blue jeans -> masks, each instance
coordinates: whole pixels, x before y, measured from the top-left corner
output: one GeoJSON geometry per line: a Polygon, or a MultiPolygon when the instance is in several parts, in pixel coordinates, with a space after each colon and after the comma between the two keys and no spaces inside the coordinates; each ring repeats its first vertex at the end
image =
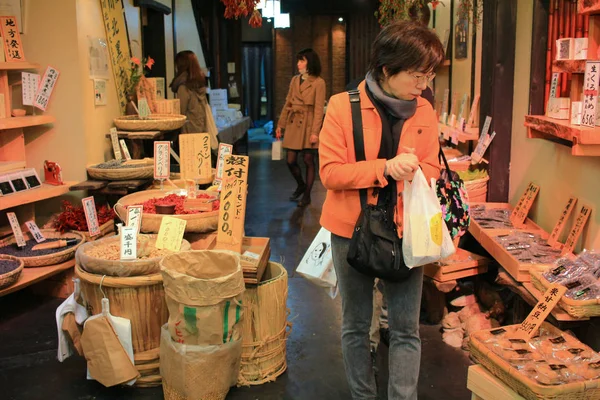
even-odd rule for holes
{"type": "MultiPolygon", "coordinates": [[[[373,292],[374,278],[360,273],[346,262],[350,239],[345,238],[332,234],[331,239],[332,254],[342,301],[342,350],[347,378],[353,400],[377,400],[377,390],[370,355],[370,347],[369,334],[373,312],[373,292]]],[[[393,400],[417,400],[417,387],[420,367],[421,343],[419,336],[419,318],[423,276],[423,268],[414,268],[410,276],[405,280],[398,282],[384,281],[385,296],[387,300],[390,335],[388,399],[393,400]]]]}

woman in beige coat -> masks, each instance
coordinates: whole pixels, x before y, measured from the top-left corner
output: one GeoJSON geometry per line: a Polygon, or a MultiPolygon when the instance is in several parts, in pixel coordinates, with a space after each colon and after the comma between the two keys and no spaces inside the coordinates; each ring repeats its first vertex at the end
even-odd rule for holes
{"type": "Polygon", "coordinates": [[[313,49],[304,49],[297,54],[297,65],[299,74],[292,78],[285,104],[278,122],[276,136],[279,140],[283,134],[283,148],[287,149],[287,161],[288,167],[297,183],[297,188],[290,198],[293,202],[301,197],[297,207],[307,206],[311,201],[311,192],[316,173],[315,158],[317,154],[319,133],[321,129],[323,120],[326,88],[325,81],[320,77],[321,67],[319,57],[313,49]],[[306,166],[306,182],[303,180],[301,170],[298,164],[297,160],[299,152],[303,152],[303,160],[306,166]]]}

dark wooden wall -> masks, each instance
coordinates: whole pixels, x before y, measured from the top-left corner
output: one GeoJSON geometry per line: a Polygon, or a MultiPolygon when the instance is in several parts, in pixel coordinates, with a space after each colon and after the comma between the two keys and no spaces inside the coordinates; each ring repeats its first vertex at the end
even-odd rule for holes
{"type": "Polygon", "coordinates": [[[365,12],[352,14],[348,17],[347,26],[347,47],[348,81],[352,82],[357,79],[364,77],[367,71],[370,60],[371,46],[380,29],[379,25],[376,18],[372,12],[365,12]]]}

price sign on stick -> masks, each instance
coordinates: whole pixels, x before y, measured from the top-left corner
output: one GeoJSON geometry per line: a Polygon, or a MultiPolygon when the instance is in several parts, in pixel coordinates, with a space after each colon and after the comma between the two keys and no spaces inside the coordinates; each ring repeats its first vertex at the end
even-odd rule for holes
{"type": "Polygon", "coordinates": [[[527,189],[520,199],[516,206],[511,213],[510,220],[515,227],[522,227],[532,206],[533,202],[539,193],[540,187],[534,183],[530,183],[527,189]]]}
{"type": "Polygon", "coordinates": [[[111,128],[110,132],[110,136],[114,154],[116,160],[121,160],[122,158],[121,150],[120,149],[120,145],[116,128],[111,128]]]}
{"type": "Polygon", "coordinates": [[[177,252],[180,250],[183,237],[187,221],[176,217],[164,216],[162,219],[156,243],[156,248],[161,249],[165,249],[177,252]]]}
{"type": "Polygon", "coordinates": [[[136,227],[136,233],[140,233],[142,219],[143,209],[143,205],[132,205],[127,207],[127,217],[126,226],[131,227],[136,227]]]}
{"type": "Polygon", "coordinates": [[[554,284],[547,290],[528,316],[515,333],[516,338],[529,339],[535,335],[539,327],[556,305],[567,289],[566,287],[558,284],[554,284]]]}
{"type": "Polygon", "coordinates": [[[479,163],[483,160],[483,156],[487,150],[492,141],[496,135],[496,132],[492,132],[491,136],[487,134],[483,137],[480,137],[479,141],[474,151],[471,156],[471,165],[475,165],[479,163]]]}
{"type": "Polygon", "coordinates": [[[124,139],[121,139],[120,142],[121,147],[126,160],[128,161],[131,160],[131,156],[129,152],[128,148],[124,139]]]}
{"type": "Polygon", "coordinates": [[[180,156],[181,174],[183,179],[210,179],[212,175],[211,164],[211,158],[210,135],[207,133],[200,133],[198,134],[185,134],[179,136],[180,146],[180,156]]]}
{"type": "Polygon", "coordinates": [[[561,248],[562,244],[558,241],[561,234],[567,221],[571,214],[577,201],[576,197],[570,197],[557,222],[553,229],[547,242],[554,248],[561,248]]]}
{"type": "Polygon", "coordinates": [[[90,236],[95,236],[100,234],[101,232],[98,221],[97,216],[96,210],[95,203],[93,196],[92,196],[82,199],[83,207],[90,236]]]}
{"type": "Polygon", "coordinates": [[[442,110],[442,117],[441,123],[446,124],[447,122],[448,115],[449,109],[448,111],[449,97],[449,89],[445,89],[444,94],[442,110]]]}
{"type": "Polygon", "coordinates": [[[13,212],[8,212],[7,215],[10,224],[14,234],[18,247],[22,247],[26,246],[26,242],[24,239],[22,231],[15,213],[13,212]]]}
{"type": "Polygon", "coordinates": [[[476,115],[480,97],[480,95],[476,95],[472,103],[470,113],[467,122],[468,125],[471,126],[475,125],[476,115]]]}
{"type": "Polygon", "coordinates": [[[221,143],[219,145],[217,163],[216,171],[215,184],[217,184],[221,187],[222,178],[223,174],[223,170],[225,162],[225,158],[230,154],[232,154],[233,150],[233,146],[230,144],[221,143]]]}
{"type": "Polygon", "coordinates": [[[32,221],[28,221],[25,223],[31,234],[38,244],[39,243],[40,243],[46,240],[46,239],[41,232],[35,221],[31,220],[32,221]]]}
{"type": "Polygon", "coordinates": [[[579,213],[576,218],[572,229],[567,237],[566,241],[563,247],[562,254],[564,255],[573,251],[580,236],[590,216],[592,210],[590,206],[583,205],[579,213]]]}
{"type": "Polygon", "coordinates": [[[120,228],[120,260],[129,260],[137,258],[137,231],[136,227],[132,226],[124,226],[120,228]]]}
{"type": "Polygon", "coordinates": [[[138,109],[139,117],[142,119],[146,119],[151,115],[151,111],[146,98],[142,98],[138,100],[138,109]]]}
{"type": "Polygon", "coordinates": [[[220,207],[217,238],[217,248],[229,250],[241,253],[242,249],[242,242],[244,231],[248,173],[249,157],[243,156],[229,155],[225,160],[221,195],[220,200],[220,207]]]}
{"type": "Polygon", "coordinates": [[[170,142],[166,141],[154,141],[154,179],[158,179],[162,180],[170,178],[170,142]]]}
{"type": "Polygon", "coordinates": [[[585,71],[583,92],[584,96],[584,102],[582,120],[582,125],[594,128],[596,123],[598,91],[600,67],[600,61],[586,61],[586,67],[585,71]]]}

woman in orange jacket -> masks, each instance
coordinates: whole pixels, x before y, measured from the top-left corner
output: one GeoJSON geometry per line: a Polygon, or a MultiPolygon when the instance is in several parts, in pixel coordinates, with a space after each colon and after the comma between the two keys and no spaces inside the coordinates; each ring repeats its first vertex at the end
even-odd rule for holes
{"type": "MultiPolygon", "coordinates": [[[[402,193],[404,180],[412,180],[417,168],[421,168],[428,180],[439,177],[440,167],[438,157],[439,147],[436,115],[429,102],[421,97],[422,92],[435,75],[434,71],[444,58],[443,47],[435,33],[418,23],[402,21],[391,24],[381,31],[373,44],[370,69],[363,82],[359,84],[361,110],[366,161],[356,162],[353,134],[351,109],[348,92],[335,95],[330,100],[324,124],[320,134],[320,178],[327,191],[320,224],[332,233],[332,253],[342,300],[342,349],[349,386],[354,399],[377,399],[377,392],[370,355],[369,332],[373,310],[373,277],[365,275],[352,268],[347,261],[350,239],[361,210],[359,189],[368,188],[369,203],[377,203],[377,192],[389,185],[396,185],[395,220],[398,236],[402,237],[403,211],[402,193]],[[390,148],[380,148],[382,141],[398,149],[389,160],[381,154],[390,154],[390,148]]],[[[388,397],[395,400],[416,399],[420,359],[419,316],[423,273],[422,268],[413,268],[406,279],[398,282],[384,281],[390,330],[389,378],[388,397]]]]}

